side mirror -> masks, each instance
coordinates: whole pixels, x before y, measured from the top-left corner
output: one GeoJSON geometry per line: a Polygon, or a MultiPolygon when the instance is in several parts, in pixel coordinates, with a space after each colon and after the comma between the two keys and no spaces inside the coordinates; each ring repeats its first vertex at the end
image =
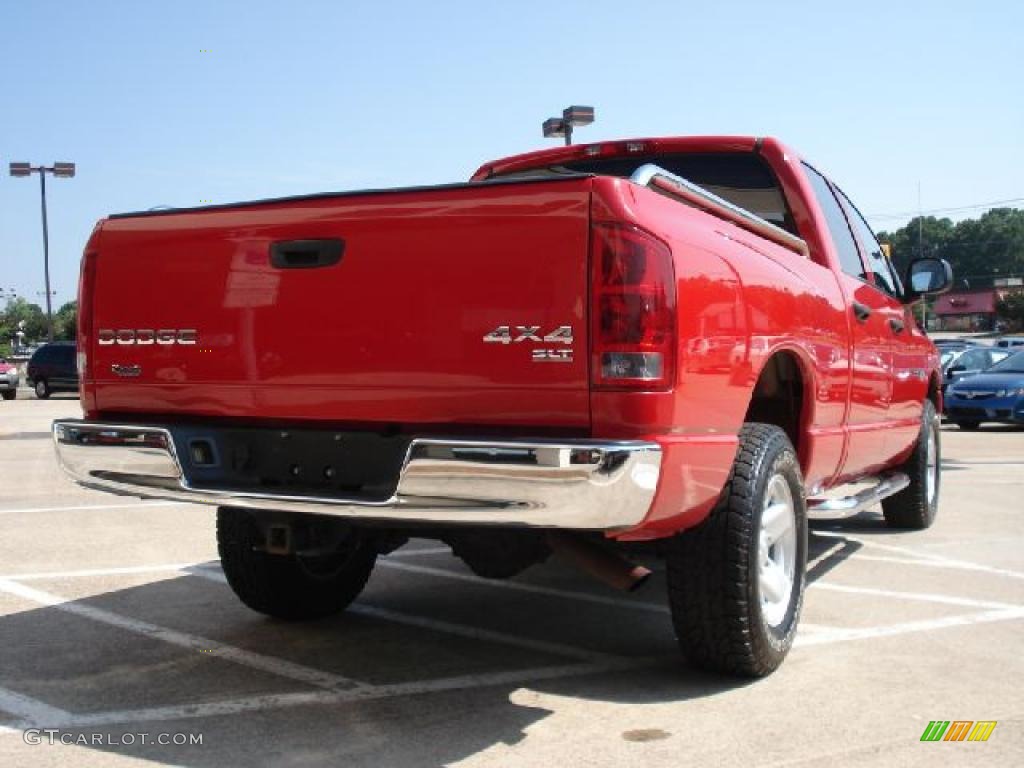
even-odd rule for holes
{"type": "Polygon", "coordinates": [[[932,257],[918,258],[911,262],[908,269],[906,298],[908,302],[912,302],[923,296],[936,295],[949,291],[953,284],[952,268],[946,260],[932,257]]]}
{"type": "Polygon", "coordinates": [[[965,366],[959,365],[955,365],[950,367],[947,371],[947,376],[951,378],[957,373],[961,373],[967,370],[965,366]]]}

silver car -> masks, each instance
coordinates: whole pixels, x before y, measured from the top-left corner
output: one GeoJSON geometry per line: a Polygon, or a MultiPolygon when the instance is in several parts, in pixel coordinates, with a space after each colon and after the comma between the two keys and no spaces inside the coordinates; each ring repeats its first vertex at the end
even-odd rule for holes
{"type": "Polygon", "coordinates": [[[10,362],[3,358],[0,358],[0,395],[5,400],[11,400],[15,399],[20,378],[17,367],[14,363],[10,362]]]}

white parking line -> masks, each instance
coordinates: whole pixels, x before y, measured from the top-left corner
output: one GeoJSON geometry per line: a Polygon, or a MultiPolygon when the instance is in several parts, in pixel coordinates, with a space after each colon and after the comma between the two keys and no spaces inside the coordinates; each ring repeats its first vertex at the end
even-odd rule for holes
{"type": "Polygon", "coordinates": [[[184,563],[152,566],[138,566],[90,569],[70,571],[35,572],[6,575],[0,576],[0,580],[27,581],[87,577],[94,577],[169,572],[178,572],[201,565],[201,563],[184,563]]]}
{"type": "Polygon", "coordinates": [[[387,560],[393,558],[402,558],[440,554],[453,554],[450,547],[445,546],[443,547],[426,547],[415,549],[400,549],[390,553],[381,560],[387,560]]]}
{"type": "Polygon", "coordinates": [[[837,552],[841,550],[846,546],[845,542],[838,542],[819,555],[807,562],[806,569],[809,571],[820,563],[832,556],[837,552]]]}
{"type": "Polygon", "coordinates": [[[48,727],[55,727],[66,723],[73,717],[72,713],[51,706],[38,700],[5,688],[0,688],[0,709],[15,715],[22,720],[48,727]]]}
{"type": "Polygon", "coordinates": [[[82,505],[51,507],[0,509],[0,515],[73,511],[130,509],[135,508],[141,509],[166,506],[191,506],[184,502],[162,501],[145,502],[141,501],[136,503],[126,504],[114,504],[82,505]]]}
{"type": "Polygon", "coordinates": [[[858,554],[851,555],[851,559],[875,562],[884,562],[896,564],[938,568],[942,569],[971,571],[1020,579],[1024,579],[1024,573],[968,562],[944,559],[940,560],[925,560],[906,557],[893,557],[878,555],[858,554]]]}
{"type": "Polygon", "coordinates": [[[795,646],[802,647],[907,634],[915,632],[930,631],[946,628],[1012,620],[1024,618],[1024,607],[1013,607],[971,614],[967,614],[882,626],[859,628],[837,628],[832,631],[796,637],[795,646]]]}
{"type": "MultiPolygon", "coordinates": [[[[592,662],[605,663],[611,661],[622,662],[625,658],[609,654],[560,643],[541,640],[484,629],[469,625],[450,622],[409,614],[356,602],[348,607],[347,612],[444,633],[519,647],[530,650],[592,662]]],[[[220,583],[227,583],[223,573],[211,568],[191,568],[186,573],[220,583]]]]}
{"type": "Polygon", "coordinates": [[[279,676],[324,688],[347,688],[358,687],[365,684],[348,678],[279,659],[251,652],[213,640],[167,628],[121,615],[8,580],[0,580],[0,591],[61,611],[122,629],[174,645],[198,651],[212,651],[215,657],[279,676]]]}
{"type": "Polygon", "coordinates": [[[945,560],[945,557],[925,551],[911,549],[894,545],[886,544],[853,536],[840,532],[820,530],[812,530],[811,535],[825,538],[840,539],[846,542],[852,542],[863,546],[882,550],[886,550],[922,559],[941,561],[945,560]]]}
{"type": "Polygon", "coordinates": [[[809,584],[808,588],[827,590],[852,594],[860,594],[915,601],[998,610],[1009,609],[1018,609],[1024,607],[1014,604],[958,597],[939,594],[908,592],[838,584],[818,580],[809,584]]]}
{"type": "MultiPolygon", "coordinates": [[[[1024,572],[1000,568],[958,559],[954,559],[943,555],[894,545],[881,543],[836,532],[814,530],[812,535],[830,538],[835,538],[856,543],[864,547],[883,551],[887,551],[912,558],[918,562],[913,564],[925,565],[924,561],[933,564],[937,567],[943,565],[950,568],[959,568],[1015,578],[1024,579],[1024,572]]],[[[850,556],[855,557],[868,557],[859,553],[850,556]]]]}
{"type": "Polygon", "coordinates": [[[71,727],[99,727],[127,723],[137,723],[214,717],[308,705],[328,705],[449,691],[521,684],[550,679],[605,673],[657,665],[663,662],[659,657],[637,660],[610,661],[601,663],[556,665],[475,675],[466,675],[402,683],[387,684],[345,691],[319,691],[258,695],[228,700],[143,709],[110,711],[74,716],[67,725],[71,727]]]}
{"type": "MultiPolygon", "coordinates": [[[[82,604],[6,579],[0,579],[0,591],[80,616],[188,648],[213,649],[222,658],[321,687],[315,691],[259,695],[221,701],[77,715],[5,689],[0,689],[0,707],[21,719],[15,727],[0,727],[0,735],[20,733],[22,728],[38,725],[70,727],[91,727],[130,723],[203,718],[308,705],[325,705],[463,689],[518,684],[545,679],[604,673],[665,663],[665,657],[632,659],[566,645],[516,636],[360,604],[351,607],[354,613],[452,634],[580,659],[586,663],[558,664],[527,669],[373,686],[274,658],[270,658],[82,604]]],[[[873,589],[818,581],[811,588],[990,609],[983,612],[865,628],[841,628],[803,624],[795,646],[806,647],[1024,618],[1024,606],[940,595],[873,589]]],[[[586,593],[508,582],[497,583],[467,574],[383,560],[382,564],[395,569],[556,596],[636,608],[640,604],[586,593]]],[[[22,579],[176,571],[222,583],[226,580],[214,563],[182,564],[24,574],[22,579]]],[[[667,610],[646,603],[649,609],[667,610]]]]}

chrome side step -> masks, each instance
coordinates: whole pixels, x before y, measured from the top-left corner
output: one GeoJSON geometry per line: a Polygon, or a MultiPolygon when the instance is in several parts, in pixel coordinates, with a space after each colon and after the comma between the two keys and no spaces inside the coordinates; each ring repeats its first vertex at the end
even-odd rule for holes
{"type": "Polygon", "coordinates": [[[901,472],[892,472],[879,477],[876,484],[849,496],[834,498],[808,498],[807,509],[809,519],[839,519],[851,517],[872,506],[884,499],[905,489],[910,483],[909,476],[901,472]]]}

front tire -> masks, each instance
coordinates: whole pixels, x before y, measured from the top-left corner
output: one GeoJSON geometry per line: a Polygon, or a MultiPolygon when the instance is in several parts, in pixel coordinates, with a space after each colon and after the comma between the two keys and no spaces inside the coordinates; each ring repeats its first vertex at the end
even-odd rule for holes
{"type": "Polygon", "coordinates": [[[2,393],[3,400],[14,400],[16,397],[17,391],[12,389],[13,390],[7,390],[2,393]]]}
{"type": "MultiPolygon", "coordinates": [[[[941,472],[940,422],[932,402],[926,399],[923,405],[921,429],[918,440],[910,456],[899,469],[910,477],[910,484],[902,491],[881,501],[883,513],[888,526],[895,529],[916,530],[928,528],[934,521],[938,507],[941,472]]],[[[972,421],[975,429],[978,423],[972,421]]],[[[960,423],[962,429],[965,423],[960,423]]]]}
{"type": "Polygon", "coordinates": [[[240,509],[220,507],[217,516],[217,538],[222,567],[229,585],[242,602],[257,612],[286,620],[305,620],[325,617],[343,611],[363,590],[374,567],[377,553],[372,545],[354,535],[350,546],[343,542],[334,554],[306,559],[296,554],[278,555],[256,550],[264,544],[264,538],[251,513],[240,509]]]}
{"type": "Polygon", "coordinates": [[[38,399],[48,399],[52,393],[48,382],[44,379],[37,379],[34,385],[34,390],[35,394],[38,399]]]}
{"type": "Polygon", "coordinates": [[[956,422],[957,426],[962,430],[969,431],[974,431],[979,429],[980,425],[980,421],[965,421],[961,420],[956,422]]]}
{"type": "Polygon", "coordinates": [[[770,425],[753,423],[742,427],[738,453],[725,487],[716,506],[704,523],[673,538],[667,558],[670,609],[679,644],[691,665],[740,676],[761,677],[773,672],[787,655],[795,636],[804,593],[807,549],[807,517],[802,477],[795,452],[783,429],[770,425]]]}

